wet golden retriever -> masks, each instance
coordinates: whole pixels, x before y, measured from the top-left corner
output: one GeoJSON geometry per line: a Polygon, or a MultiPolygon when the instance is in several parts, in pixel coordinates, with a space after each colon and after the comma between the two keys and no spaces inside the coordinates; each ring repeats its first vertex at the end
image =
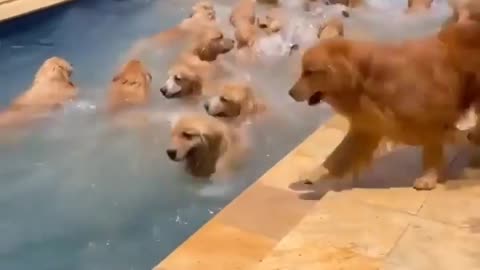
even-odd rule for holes
{"type": "Polygon", "coordinates": [[[320,27],[319,31],[317,35],[320,40],[329,39],[329,38],[338,37],[343,37],[344,35],[344,28],[343,21],[337,18],[335,18],[328,21],[320,27]]]}
{"type": "Polygon", "coordinates": [[[233,8],[229,19],[231,24],[235,29],[234,34],[237,44],[237,48],[250,47],[254,45],[256,34],[256,21],[255,0],[240,0],[233,8]]]}
{"type": "Polygon", "coordinates": [[[108,94],[107,109],[110,112],[117,112],[124,109],[146,105],[150,100],[151,85],[152,77],[151,75],[141,61],[135,59],[129,61],[123,66],[118,74],[116,74],[112,80],[108,94]]]}
{"type": "Polygon", "coordinates": [[[200,1],[192,7],[192,12],[189,17],[185,19],[179,24],[167,30],[161,32],[144,40],[137,42],[130,51],[128,55],[133,58],[137,57],[146,50],[151,49],[160,48],[171,45],[175,45],[181,43],[189,43],[193,39],[198,36],[207,28],[216,26],[216,14],[212,3],[208,1],[200,1]],[[195,37],[191,36],[195,35],[195,37]]]}
{"type": "Polygon", "coordinates": [[[369,164],[380,141],[385,137],[399,143],[421,146],[423,151],[423,175],[415,180],[414,187],[421,190],[433,189],[445,170],[443,144],[451,139],[457,131],[455,124],[469,107],[480,103],[480,24],[459,25],[455,24],[441,31],[438,36],[392,45],[337,39],[326,40],[306,52],[303,57],[302,74],[289,93],[292,98],[299,102],[307,101],[310,106],[324,101],[331,105],[336,111],[348,118],[350,125],[349,131],[344,139],[323,164],[332,175],[341,176],[348,172],[358,173],[360,169],[369,164]]]}
{"type": "Polygon", "coordinates": [[[409,13],[418,13],[425,12],[429,10],[430,10],[433,0],[408,0],[406,12],[409,13]]]}
{"type": "Polygon", "coordinates": [[[206,32],[201,41],[194,45],[193,49],[181,55],[174,65],[168,72],[168,78],[163,87],[159,91],[167,98],[181,98],[202,95],[202,89],[206,89],[207,84],[214,80],[223,73],[222,61],[215,61],[219,55],[227,53],[233,49],[234,45],[234,40],[224,37],[221,31],[212,28],[211,31],[206,32]]]}
{"type": "Polygon", "coordinates": [[[205,102],[204,107],[207,113],[212,116],[227,119],[234,119],[241,123],[241,122],[265,111],[266,109],[265,103],[262,102],[259,97],[255,96],[252,88],[246,84],[238,84],[230,83],[224,85],[220,89],[217,95],[211,97],[205,102]]]}
{"type": "Polygon", "coordinates": [[[24,124],[30,121],[43,116],[56,109],[60,108],[66,103],[74,99],[77,95],[78,90],[71,81],[71,77],[73,69],[70,63],[64,59],[57,57],[53,57],[46,60],[40,67],[35,76],[34,80],[30,89],[25,92],[14,100],[10,106],[4,112],[0,113],[0,126],[8,126],[20,124],[24,124]]]}
{"type": "Polygon", "coordinates": [[[227,172],[235,168],[241,160],[245,151],[245,146],[239,136],[234,129],[216,118],[206,115],[200,114],[182,115],[173,125],[171,135],[171,142],[169,147],[166,151],[168,157],[172,160],[178,162],[185,162],[186,170],[194,176],[204,178],[209,177],[215,173],[227,172]]]}

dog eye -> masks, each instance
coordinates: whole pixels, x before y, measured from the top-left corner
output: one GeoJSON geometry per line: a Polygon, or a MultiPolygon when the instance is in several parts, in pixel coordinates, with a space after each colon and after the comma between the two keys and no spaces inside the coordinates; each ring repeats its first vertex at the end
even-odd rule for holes
{"type": "Polygon", "coordinates": [[[303,72],[303,76],[309,76],[313,74],[314,73],[310,70],[304,70],[303,72]]]}
{"type": "Polygon", "coordinates": [[[182,137],[188,140],[191,140],[194,136],[195,135],[187,132],[182,132],[182,137]]]}
{"type": "Polygon", "coordinates": [[[221,102],[228,102],[228,99],[223,96],[220,96],[219,98],[221,102]]]}

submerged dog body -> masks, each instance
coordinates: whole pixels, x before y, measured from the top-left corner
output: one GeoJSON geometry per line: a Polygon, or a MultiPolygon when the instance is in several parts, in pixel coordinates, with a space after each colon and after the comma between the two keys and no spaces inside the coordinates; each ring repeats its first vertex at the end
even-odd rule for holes
{"type": "Polygon", "coordinates": [[[40,67],[35,76],[34,80],[30,89],[14,100],[7,110],[0,114],[0,126],[7,126],[25,123],[30,121],[63,106],[66,103],[74,99],[77,95],[78,90],[71,81],[71,77],[73,69],[70,63],[64,59],[57,57],[53,57],[46,60],[40,67]]]}
{"type": "Polygon", "coordinates": [[[119,73],[115,75],[112,80],[108,96],[107,110],[110,112],[116,112],[120,110],[132,107],[146,105],[150,99],[150,89],[152,78],[151,74],[147,70],[145,66],[138,60],[131,60],[124,65],[119,73]]]}
{"type": "Polygon", "coordinates": [[[301,77],[290,91],[290,95],[298,102],[308,101],[311,106],[323,100],[349,119],[350,129],[343,141],[327,159],[323,165],[334,175],[342,175],[348,172],[358,173],[361,168],[369,164],[380,141],[385,137],[396,142],[423,146],[423,158],[424,174],[416,180],[414,186],[418,189],[432,189],[443,172],[443,143],[452,140],[456,130],[455,124],[470,106],[480,101],[478,73],[480,69],[480,25],[450,27],[435,37],[406,42],[399,45],[390,45],[334,39],[327,40],[306,52],[303,58],[301,77]]]}
{"type": "Polygon", "coordinates": [[[245,146],[237,133],[232,128],[220,121],[212,117],[205,115],[192,115],[181,116],[173,126],[171,133],[171,144],[166,153],[171,160],[178,162],[184,161],[187,171],[194,176],[199,177],[209,177],[213,174],[234,169],[243,156],[245,150],[245,146]]]}

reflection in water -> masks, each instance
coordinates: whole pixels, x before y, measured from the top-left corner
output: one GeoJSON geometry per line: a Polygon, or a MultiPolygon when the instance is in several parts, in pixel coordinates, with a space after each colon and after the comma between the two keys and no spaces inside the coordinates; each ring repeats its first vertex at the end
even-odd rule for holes
{"type": "MultiPolygon", "coordinates": [[[[192,179],[182,171],[182,167],[168,160],[164,152],[169,139],[170,125],[168,121],[182,110],[197,110],[203,113],[202,108],[182,108],[179,102],[164,99],[158,90],[167,77],[166,70],[173,59],[169,49],[143,56],[153,75],[153,104],[147,110],[151,124],[137,129],[126,129],[116,126],[102,115],[107,87],[128,49],[136,40],[172,26],[188,13],[193,0],[172,1],[108,0],[103,1],[83,0],[76,3],[59,15],[13,35],[2,38],[0,76],[2,83],[0,106],[6,105],[16,95],[28,87],[36,69],[43,60],[53,55],[66,57],[75,67],[74,81],[80,86],[80,99],[42,123],[28,129],[3,132],[0,137],[0,213],[0,269],[29,269],[34,265],[36,269],[149,269],[286,153],[330,115],[326,106],[308,108],[301,104],[295,104],[286,93],[295,79],[299,56],[281,57],[285,53],[280,45],[303,40],[307,46],[317,31],[305,31],[309,24],[318,23],[320,15],[311,18],[300,13],[292,6],[290,26],[279,36],[260,45],[266,52],[280,48],[258,66],[248,70],[239,69],[269,103],[272,117],[267,121],[249,126],[254,150],[245,167],[229,181],[216,184],[201,183],[192,179]]],[[[377,38],[391,39],[424,34],[435,30],[450,11],[440,4],[433,14],[408,18],[391,9],[396,3],[380,12],[363,10],[353,12],[347,28],[365,31],[377,38]],[[414,32],[405,25],[417,26],[414,32]]],[[[225,29],[231,31],[227,24],[229,1],[218,1],[216,8],[225,29]]]]}

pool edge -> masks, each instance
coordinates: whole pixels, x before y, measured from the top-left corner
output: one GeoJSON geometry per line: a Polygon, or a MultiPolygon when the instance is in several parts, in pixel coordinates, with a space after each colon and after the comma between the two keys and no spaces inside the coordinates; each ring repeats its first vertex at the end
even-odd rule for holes
{"type": "Polygon", "coordinates": [[[2,23],[22,17],[34,13],[44,10],[59,6],[73,1],[75,0],[12,0],[10,1],[6,1],[0,2],[0,23],[2,23]]]}
{"type": "Polygon", "coordinates": [[[251,185],[214,217],[172,252],[153,269],[157,270],[232,269],[248,269],[261,261],[276,245],[282,238],[292,230],[295,226],[314,206],[315,202],[300,199],[297,192],[291,189],[290,185],[298,180],[302,174],[320,164],[341,140],[346,132],[348,125],[347,121],[336,114],[310,135],[251,185]]]}

